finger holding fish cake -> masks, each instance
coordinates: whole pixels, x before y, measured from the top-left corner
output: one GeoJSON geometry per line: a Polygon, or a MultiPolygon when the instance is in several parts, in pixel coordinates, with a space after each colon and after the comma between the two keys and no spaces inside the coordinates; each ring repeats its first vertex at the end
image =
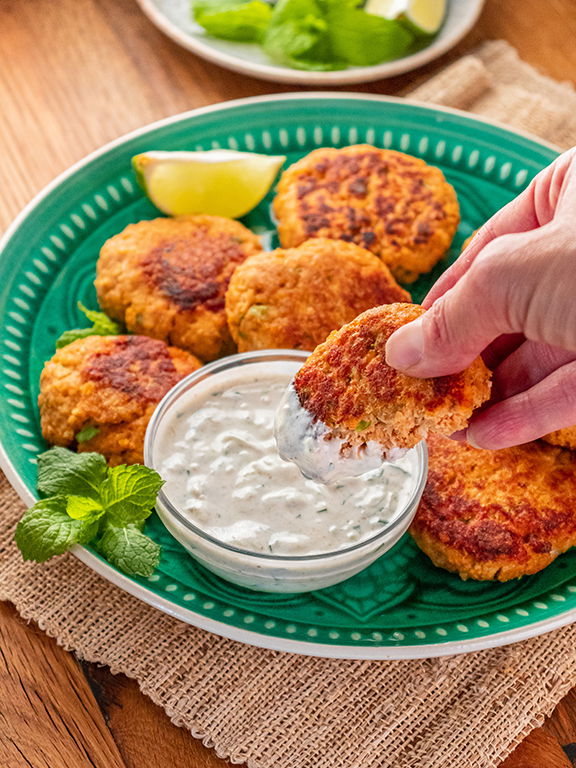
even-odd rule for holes
{"type": "Polygon", "coordinates": [[[385,361],[385,346],[390,335],[401,326],[420,316],[424,311],[419,305],[395,303],[371,309],[329,336],[311,355],[294,378],[294,388],[301,406],[313,419],[326,425],[332,434],[352,445],[361,445],[369,441],[377,441],[385,452],[398,448],[410,448],[426,437],[429,431],[450,434],[465,427],[474,409],[489,398],[490,390],[490,373],[480,358],[459,374],[427,379],[418,379],[407,376],[388,366],[385,361]]]}
{"type": "Polygon", "coordinates": [[[463,252],[471,243],[479,230],[474,230],[463,242],[461,246],[461,252],[463,252]]]}

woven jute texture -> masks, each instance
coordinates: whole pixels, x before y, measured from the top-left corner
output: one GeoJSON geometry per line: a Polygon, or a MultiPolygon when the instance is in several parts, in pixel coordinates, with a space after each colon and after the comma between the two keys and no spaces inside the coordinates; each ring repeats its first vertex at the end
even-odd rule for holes
{"type": "MultiPolygon", "coordinates": [[[[0,478],[0,598],[13,602],[23,617],[32,620],[68,650],[136,679],[144,693],[164,708],[169,717],[235,763],[247,763],[250,768],[495,768],[523,737],[545,717],[576,682],[576,627],[567,627],[517,645],[444,659],[384,662],[360,662],[309,658],[244,646],[183,624],[141,603],[94,574],[71,555],[40,566],[22,562],[12,542],[13,528],[23,509],[4,477],[0,478]]],[[[570,87],[549,81],[521,62],[508,45],[500,42],[486,44],[473,55],[463,58],[417,89],[415,97],[469,110],[532,131],[561,146],[576,143],[576,95],[570,87]]]]}

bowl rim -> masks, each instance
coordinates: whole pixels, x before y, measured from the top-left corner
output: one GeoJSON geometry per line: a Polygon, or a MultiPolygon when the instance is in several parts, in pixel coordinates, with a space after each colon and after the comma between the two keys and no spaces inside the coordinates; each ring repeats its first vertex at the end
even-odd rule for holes
{"type": "MultiPolygon", "coordinates": [[[[164,513],[173,518],[187,530],[218,548],[246,558],[260,560],[269,563],[296,562],[316,562],[338,558],[376,545],[392,531],[399,528],[403,533],[414,516],[427,479],[428,463],[428,454],[425,442],[421,441],[414,448],[418,464],[418,474],[411,494],[403,508],[374,535],[350,546],[335,550],[305,555],[279,555],[257,552],[228,544],[211,535],[190,521],[168,497],[162,487],[158,494],[156,507],[160,506],[159,517],[164,513]]],[[[198,384],[214,375],[243,366],[265,362],[304,362],[309,355],[309,351],[282,349],[274,349],[239,353],[221,358],[198,369],[185,377],[166,394],[155,409],[146,430],[144,444],[144,464],[158,472],[153,459],[155,443],[159,428],[165,416],[179,400],[198,384]]]]}

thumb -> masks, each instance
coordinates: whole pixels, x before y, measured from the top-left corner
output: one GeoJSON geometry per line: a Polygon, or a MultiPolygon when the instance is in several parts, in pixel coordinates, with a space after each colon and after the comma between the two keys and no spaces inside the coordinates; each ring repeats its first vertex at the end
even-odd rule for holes
{"type": "Polygon", "coordinates": [[[518,330],[511,327],[505,300],[500,295],[498,284],[487,272],[482,259],[476,261],[469,271],[451,288],[434,302],[422,316],[398,329],[389,338],[386,347],[386,363],[410,376],[425,378],[453,374],[464,370],[492,342],[501,335],[518,330]]]}
{"type": "Polygon", "coordinates": [[[470,267],[454,285],[435,301],[421,317],[400,328],[389,337],[386,347],[386,363],[410,376],[424,378],[442,376],[461,372],[495,340],[505,334],[523,333],[527,338],[565,348],[576,349],[576,304],[565,297],[572,284],[574,271],[570,232],[549,224],[535,231],[503,235],[489,242],[470,267]]]}

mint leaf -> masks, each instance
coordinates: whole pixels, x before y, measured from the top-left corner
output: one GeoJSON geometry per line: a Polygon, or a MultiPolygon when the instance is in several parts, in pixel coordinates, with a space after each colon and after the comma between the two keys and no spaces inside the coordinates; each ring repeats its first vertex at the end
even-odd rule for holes
{"type": "Polygon", "coordinates": [[[319,69],[333,68],[333,57],[327,47],[327,26],[322,9],[316,0],[279,0],[274,9],[270,23],[262,42],[264,50],[274,59],[289,66],[308,69],[319,69]]]}
{"type": "Polygon", "coordinates": [[[245,42],[257,42],[261,40],[272,15],[272,9],[269,4],[260,0],[251,0],[247,2],[230,2],[219,0],[197,0],[193,6],[193,19],[206,30],[209,34],[220,38],[245,42]]]}
{"type": "Polygon", "coordinates": [[[66,512],[66,498],[62,496],[55,496],[50,498],[40,500],[34,506],[28,510],[18,524],[15,533],[15,540],[24,559],[43,562],[52,557],[63,553],[69,549],[76,543],[86,543],[97,534],[98,524],[90,521],[72,519],[66,512]]]}
{"type": "Polygon", "coordinates": [[[127,573],[146,576],[152,573],[159,560],[160,547],[142,532],[145,519],[150,515],[163,482],[158,473],[142,465],[107,467],[104,457],[96,453],[77,453],[61,447],[55,447],[38,456],[38,487],[41,492],[49,495],[26,512],[16,529],[15,538],[24,558],[42,562],[69,549],[75,543],[87,543],[97,537],[99,529],[103,532],[97,547],[110,562],[127,573]]]}
{"type": "Polygon", "coordinates": [[[104,510],[100,502],[88,497],[82,496],[71,495],[67,497],[66,511],[69,516],[76,520],[84,520],[88,519],[95,521],[104,514],[104,510]]]}
{"type": "Polygon", "coordinates": [[[327,12],[328,34],[333,55],[344,60],[354,66],[368,66],[405,56],[415,37],[399,22],[367,13],[360,9],[338,7],[331,5],[327,12]]]}
{"type": "Polygon", "coordinates": [[[86,426],[75,435],[75,439],[77,443],[87,442],[100,433],[100,429],[94,425],[90,425],[86,426]]]}
{"type": "Polygon", "coordinates": [[[122,333],[122,326],[109,318],[105,313],[87,309],[81,302],[77,302],[77,306],[93,324],[91,328],[74,329],[63,332],[56,342],[56,348],[61,349],[76,340],[88,337],[94,335],[106,336],[107,335],[116,335],[122,333]]]}
{"type": "Polygon", "coordinates": [[[82,302],[78,301],[77,304],[78,308],[102,333],[99,335],[109,335],[117,332],[120,327],[118,323],[109,318],[104,312],[88,309],[82,302]]]}
{"type": "Polygon", "coordinates": [[[140,521],[149,516],[155,503],[158,492],[163,484],[163,481],[157,472],[143,465],[120,465],[109,469],[107,478],[102,485],[101,492],[102,502],[111,523],[118,525],[126,525],[140,521]]]}
{"type": "Polygon", "coordinates": [[[118,527],[111,525],[107,525],[97,547],[99,552],[112,564],[127,574],[148,577],[153,573],[159,562],[160,556],[160,547],[146,535],[142,533],[136,525],[129,525],[125,527],[118,527]]]}
{"type": "Polygon", "coordinates": [[[38,490],[45,496],[64,495],[86,496],[92,499],[99,500],[100,496],[100,488],[106,479],[107,467],[104,457],[97,453],[77,453],[61,447],[54,447],[38,456],[38,490]]]}
{"type": "Polygon", "coordinates": [[[55,345],[56,349],[60,349],[79,339],[86,338],[95,334],[93,328],[86,328],[84,329],[75,329],[64,331],[57,340],[55,345]]]}

